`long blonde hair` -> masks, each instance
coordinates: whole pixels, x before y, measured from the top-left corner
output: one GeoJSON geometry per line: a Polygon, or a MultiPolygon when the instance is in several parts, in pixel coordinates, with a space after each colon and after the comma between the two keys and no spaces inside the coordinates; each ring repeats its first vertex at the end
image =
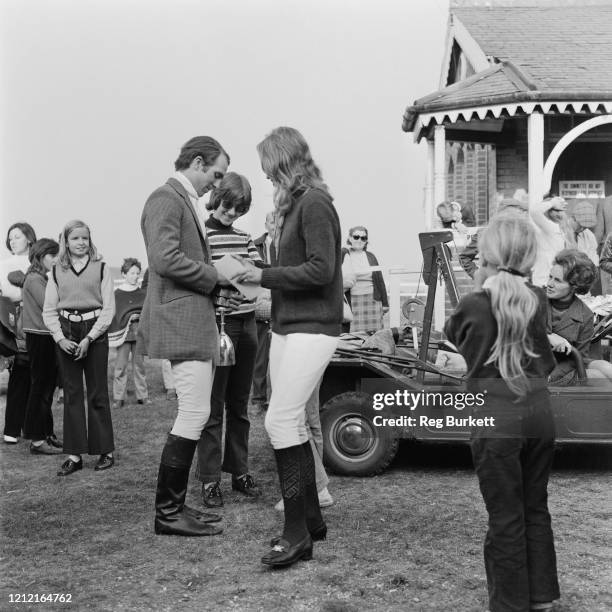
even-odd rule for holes
{"type": "Polygon", "coordinates": [[[284,217],[293,204],[296,190],[312,188],[319,188],[329,193],[328,189],[323,180],[320,170],[313,160],[308,144],[300,132],[294,128],[286,127],[278,127],[271,131],[257,146],[263,172],[275,183],[274,198],[279,217],[284,217]]]}
{"type": "Polygon", "coordinates": [[[479,239],[481,255],[484,261],[497,267],[497,273],[486,280],[484,287],[490,294],[492,311],[498,327],[497,337],[487,363],[496,366],[510,390],[523,397],[529,389],[529,382],[525,374],[524,369],[529,359],[539,356],[533,351],[533,342],[527,329],[538,308],[538,298],[526,285],[525,281],[535,261],[537,245],[535,231],[528,220],[516,215],[506,215],[502,214],[494,217],[479,239]]]}
{"type": "Polygon", "coordinates": [[[98,253],[97,249],[93,243],[91,237],[91,231],[88,225],[80,220],[72,220],[65,225],[60,235],[59,244],[59,248],[58,263],[65,269],[69,268],[71,264],[70,253],[68,246],[68,238],[74,229],[81,228],[81,227],[86,229],[89,235],[89,249],[88,253],[90,261],[94,262],[103,258],[98,253]]]}

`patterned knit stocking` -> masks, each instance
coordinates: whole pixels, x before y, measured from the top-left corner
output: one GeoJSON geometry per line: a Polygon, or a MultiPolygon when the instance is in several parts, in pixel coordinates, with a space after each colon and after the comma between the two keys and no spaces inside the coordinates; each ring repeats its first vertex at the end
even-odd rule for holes
{"type": "Polygon", "coordinates": [[[316,483],[316,477],[314,460],[312,448],[310,442],[306,442],[301,447],[303,455],[304,498],[306,521],[307,527],[311,533],[320,528],[324,523],[320,508],[316,483]]]}
{"type": "Polygon", "coordinates": [[[308,535],[305,517],[304,492],[303,469],[303,454],[302,447],[298,445],[286,448],[274,450],[276,460],[284,506],[285,523],[282,538],[286,540],[292,545],[296,544],[308,535]]]}

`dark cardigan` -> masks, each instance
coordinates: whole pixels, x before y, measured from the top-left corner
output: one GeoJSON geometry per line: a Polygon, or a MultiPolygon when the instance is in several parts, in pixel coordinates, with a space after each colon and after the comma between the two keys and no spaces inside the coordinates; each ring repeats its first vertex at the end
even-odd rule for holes
{"type": "Polygon", "coordinates": [[[272,331],[282,335],[293,333],[317,333],[335,336],[340,334],[343,315],[340,246],[341,236],[339,219],[331,198],[324,190],[311,189],[299,195],[284,219],[281,230],[276,266],[262,270],[262,286],[271,289],[272,301],[272,331]]]}

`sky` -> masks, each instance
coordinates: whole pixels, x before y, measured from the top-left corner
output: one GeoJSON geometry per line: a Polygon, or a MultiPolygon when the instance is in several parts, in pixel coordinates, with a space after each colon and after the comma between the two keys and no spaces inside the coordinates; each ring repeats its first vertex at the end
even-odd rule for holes
{"type": "Polygon", "coordinates": [[[272,208],[272,187],[262,173],[255,147],[272,128],[286,124],[302,131],[334,197],[345,237],[352,224],[368,226],[371,248],[383,266],[421,267],[417,233],[422,229],[426,148],[401,130],[402,113],[414,100],[438,88],[448,14],[445,0],[0,0],[0,185],[3,237],[11,222],[31,222],[39,236],[56,237],[67,222],[78,217],[90,225],[94,242],[111,266],[120,265],[124,257],[139,257],[146,267],[146,256],[139,219],[147,196],[170,176],[181,145],[194,135],[213,135],[231,155],[231,170],[246,175],[253,188],[253,208],[235,224],[256,237],[262,233],[265,213],[272,208]]]}

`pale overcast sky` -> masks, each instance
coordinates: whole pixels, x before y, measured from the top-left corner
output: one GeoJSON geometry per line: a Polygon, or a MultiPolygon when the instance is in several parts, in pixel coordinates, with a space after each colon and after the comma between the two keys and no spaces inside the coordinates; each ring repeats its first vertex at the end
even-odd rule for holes
{"type": "Polygon", "coordinates": [[[112,266],[128,256],[146,257],[139,226],[140,215],[147,196],[171,175],[180,146],[193,135],[211,135],[218,139],[231,155],[231,169],[247,176],[253,187],[253,209],[237,224],[256,236],[262,233],[265,213],[271,206],[271,187],[262,174],[254,146],[277,125],[295,126],[304,134],[335,198],[344,233],[355,223],[370,228],[370,247],[384,265],[419,266],[417,235],[423,224],[422,204],[425,173],[425,144],[415,145],[412,135],[401,132],[402,112],[414,99],[437,89],[448,13],[447,0],[4,0],[0,1],[1,71],[1,190],[4,234],[12,221],[30,221],[39,236],[55,237],[68,220],[79,217],[91,225],[93,240],[112,266]]]}

